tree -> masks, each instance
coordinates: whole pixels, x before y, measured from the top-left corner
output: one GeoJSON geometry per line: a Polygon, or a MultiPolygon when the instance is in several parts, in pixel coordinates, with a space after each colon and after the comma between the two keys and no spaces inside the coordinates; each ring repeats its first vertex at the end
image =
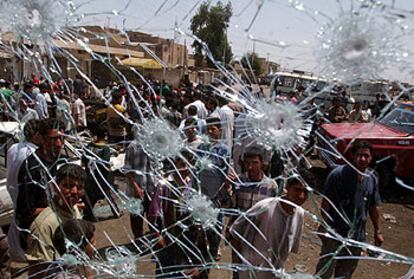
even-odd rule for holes
{"type": "Polygon", "coordinates": [[[242,66],[244,67],[247,72],[250,72],[252,69],[256,77],[261,75],[264,71],[260,62],[257,54],[253,52],[249,52],[242,57],[241,62],[242,66]]]}
{"type": "MultiPolygon", "coordinates": [[[[201,4],[197,12],[191,20],[191,25],[190,27],[194,35],[198,37],[202,42],[206,44],[214,59],[215,60],[227,63],[231,60],[233,55],[227,37],[227,30],[232,13],[232,7],[229,1],[225,6],[219,1],[215,6],[211,6],[207,1],[201,4]]],[[[203,56],[203,44],[195,40],[192,45],[195,51],[195,62],[196,66],[202,66],[205,59],[209,67],[214,65],[208,58],[203,56]]]]}

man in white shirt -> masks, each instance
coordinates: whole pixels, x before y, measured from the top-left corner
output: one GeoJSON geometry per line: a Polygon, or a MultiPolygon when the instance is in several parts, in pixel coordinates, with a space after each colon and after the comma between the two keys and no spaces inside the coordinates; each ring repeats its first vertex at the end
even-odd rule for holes
{"type": "Polygon", "coordinates": [[[195,150],[197,150],[198,146],[203,143],[203,142],[197,131],[197,120],[194,118],[187,118],[185,121],[185,125],[183,129],[186,136],[185,143],[190,147],[195,150]]]}
{"type": "Polygon", "coordinates": [[[286,186],[287,194],[280,198],[269,198],[258,202],[249,210],[235,221],[230,230],[231,234],[237,241],[233,247],[241,254],[243,263],[250,267],[255,267],[256,269],[241,270],[238,274],[240,279],[257,278],[265,279],[276,278],[274,272],[279,269],[283,269],[286,260],[290,252],[298,253],[298,251],[304,223],[304,210],[300,206],[307,200],[307,191],[301,180],[295,177],[291,177],[287,182],[286,186]]]}
{"type": "Polygon", "coordinates": [[[87,127],[86,112],[85,104],[84,103],[81,98],[82,95],[78,95],[75,97],[76,99],[72,106],[72,111],[75,124],[78,131],[81,131],[87,127]]]}
{"type": "Polygon", "coordinates": [[[234,122],[235,118],[233,110],[227,105],[228,101],[224,98],[216,96],[211,96],[207,101],[206,106],[209,112],[209,117],[216,117],[220,118],[222,131],[221,138],[223,142],[228,146],[230,153],[232,152],[233,142],[233,138],[234,122]],[[222,105],[221,107],[218,105],[222,105]]]}
{"type": "Polygon", "coordinates": [[[188,110],[190,106],[195,106],[197,109],[197,114],[198,118],[205,119],[206,119],[208,115],[208,111],[205,104],[200,100],[197,100],[193,102],[184,107],[184,108],[183,112],[185,117],[189,117],[188,110]]]}
{"type": "Polygon", "coordinates": [[[72,115],[71,106],[68,100],[70,97],[63,94],[60,94],[59,98],[57,99],[56,112],[56,116],[57,120],[63,123],[65,132],[70,132],[73,128],[73,120],[71,116],[72,115]]]}
{"type": "Polygon", "coordinates": [[[33,96],[35,103],[35,107],[34,107],[39,117],[39,119],[44,119],[49,118],[48,111],[48,106],[44,95],[40,92],[39,88],[35,87],[33,90],[33,96]]]}
{"type": "Polygon", "coordinates": [[[226,104],[224,104],[219,110],[220,120],[221,118],[222,132],[222,139],[224,142],[229,148],[230,152],[232,151],[233,143],[233,138],[234,122],[235,118],[233,110],[226,104]]]}
{"type": "Polygon", "coordinates": [[[201,118],[199,118],[197,112],[198,112],[197,107],[192,105],[188,107],[188,117],[182,120],[179,126],[180,131],[181,130],[184,130],[186,120],[190,118],[195,119],[197,123],[196,122],[196,127],[198,131],[199,134],[202,134],[206,132],[206,128],[207,124],[205,120],[201,118]]]}
{"type": "Polygon", "coordinates": [[[25,98],[21,98],[19,102],[18,119],[21,123],[26,123],[32,119],[37,120],[39,119],[39,116],[36,110],[32,109],[28,106],[27,100],[25,98]]]}
{"type": "MultiPolygon", "coordinates": [[[[16,205],[18,194],[18,176],[21,165],[38,147],[37,145],[41,144],[39,135],[38,134],[38,126],[39,120],[33,119],[26,123],[24,130],[24,134],[26,141],[14,144],[7,150],[7,160],[8,164],[7,171],[7,189],[12,200],[15,209],[16,205]]],[[[13,261],[25,261],[25,257],[23,249],[21,249],[18,229],[16,223],[15,217],[14,215],[8,232],[8,238],[10,245],[10,256],[13,261]]]]}

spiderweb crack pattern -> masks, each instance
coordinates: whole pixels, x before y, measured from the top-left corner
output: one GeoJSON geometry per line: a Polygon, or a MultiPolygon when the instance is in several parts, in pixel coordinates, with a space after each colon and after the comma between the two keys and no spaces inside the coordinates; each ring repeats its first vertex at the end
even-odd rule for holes
{"type": "MultiPolygon", "coordinates": [[[[128,1],[112,4],[96,1],[6,0],[0,3],[1,47],[15,71],[19,61],[50,82],[73,73],[79,74],[96,97],[91,106],[110,107],[132,137],[110,143],[109,160],[100,158],[91,146],[92,136],[73,128],[77,115],[70,111],[71,96],[66,94],[71,85],[67,78],[56,84],[62,94],[57,104],[69,129],[62,133],[68,154],[59,157],[59,163],[87,160],[88,182],[97,185],[104,204],[93,208],[94,214],[107,217],[115,214],[118,218],[95,223],[100,242],[92,258],[83,249],[93,242],[84,235],[81,244],[65,239],[67,253],[51,263],[58,267],[55,273],[76,274],[81,267],[88,269],[98,278],[142,278],[160,276],[171,278],[230,276],[231,272],[249,271],[253,274],[272,274],[281,278],[312,278],[317,255],[311,243],[320,241],[315,236],[327,237],[340,243],[334,254],[336,259],[362,259],[373,265],[377,262],[405,264],[405,269],[414,264],[414,259],[399,246],[394,251],[338,234],[320,214],[320,197],[329,200],[320,188],[323,181],[315,181],[312,156],[316,150],[333,156],[352,166],[352,161],[344,157],[339,141],[315,129],[321,121],[329,122],[326,104],[331,104],[337,85],[352,91],[352,85],[386,77],[389,71],[413,74],[410,45],[412,9],[396,1],[336,1],[335,13],[311,1],[242,1],[233,5],[235,15],[228,32],[234,32],[232,48],[244,57],[251,47],[260,49],[262,56],[268,51],[267,65],[270,69],[270,59],[276,59],[291,70],[306,68],[316,72],[321,76],[300,81],[286,78],[261,96],[257,84],[261,79],[253,61],[237,61],[237,55],[229,66],[214,58],[206,43],[187,30],[190,18],[203,1],[157,1],[145,4],[128,1]],[[296,176],[306,185],[309,197],[303,208],[293,203],[289,204],[305,216],[305,231],[299,253],[305,253],[308,258],[289,260],[286,269],[278,264],[281,252],[271,247],[272,239],[256,219],[270,210],[270,205],[252,215],[234,207],[232,183],[240,184],[242,189],[250,187],[243,174],[237,175],[234,166],[236,158],[192,147],[185,141],[186,129],[178,129],[176,106],[164,103],[169,97],[163,81],[158,83],[147,76],[157,73],[149,67],[120,65],[128,58],[153,62],[160,79],[175,71],[180,73],[180,77],[191,74],[186,47],[180,49],[175,43],[187,44],[195,40],[201,44],[203,54],[212,62],[216,74],[207,88],[191,89],[203,99],[214,97],[227,104],[235,114],[233,142],[241,144],[246,150],[253,146],[265,149],[272,155],[277,154],[285,170],[272,177],[283,195],[288,179],[296,176]],[[290,39],[259,29],[269,29],[269,10],[284,10],[304,25],[309,24],[314,40],[299,32],[303,38],[290,39]],[[140,146],[152,165],[145,170],[125,168],[124,163],[127,146],[131,141],[140,146]],[[108,90],[83,67],[84,62],[73,51],[85,53],[91,65],[97,63],[108,72],[117,84],[108,90]],[[214,198],[199,188],[201,174],[209,172],[224,177],[214,198]],[[146,188],[149,201],[130,189],[130,177],[155,179],[152,191],[146,188]],[[235,221],[239,215],[256,237],[252,240],[242,234],[222,231],[226,223],[235,221]],[[135,42],[143,34],[128,32],[133,30],[167,34],[175,38],[154,47],[157,37],[147,42],[135,42]],[[141,219],[149,233],[135,238],[126,219],[130,214],[141,219]],[[107,23],[112,19],[122,30],[113,32],[107,27],[92,28],[80,27],[103,19],[107,23]],[[247,246],[264,265],[254,265],[244,252],[247,246]],[[355,248],[366,250],[369,256],[350,256],[343,253],[355,248]],[[117,109],[120,104],[114,103],[114,96],[121,91],[126,110],[117,109]],[[222,259],[217,258],[216,242],[224,243],[222,259]],[[254,246],[258,238],[268,246],[262,250],[254,246]],[[157,47],[170,48],[168,55],[158,51],[157,47]],[[281,85],[294,88],[288,93],[282,92],[281,85]],[[110,171],[116,176],[114,181],[104,174],[110,171]],[[121,56],[113,53],[126,46],[121,56]],[[231,261],[231,252],[241,261],[231,261]],[[289,99],[292,93],[297,94],[297,101],[289,99]],[[241,243],[234,243],[235,234],[241,243]],[[182,50],[178,60],[173,58],[182,50]]],[[[387,90],[358,91],[362,101],[372,101],[377,93],[383,94],[388,102],[377,114],[380,119],[412,131],[412,117],[403,121],[400,114],[388,114],[404,96],[411,96],[412,86],[399,81],[386,84],[387,90]]],[[[13,99],[2,93],[3,111],[18,123],[18,133],[23,135],[22,100],[27,94],[36,104],[37,100],[21,86],[13,99]]],[[[47,177],[46,181],[36,181],[35,185],[53,193],[50,185],[58,185],[51,168],[41,165],[47,177]]],[[[350,220],[335,203],[328,201],[342,222],[352,229],[356,228],[355,220],[350,220]]],[[[414,189],[410,182],[396,176],[395,181],[409,191],[414,189]]],[[[203,145],[214,146],[216,142],[203,133],[199,139],[203,145]]],[[[23,85],[29,74],[14,75],[15,81],[23,85]]],[[[184,102],[184,91],[173,89],[175,96],[184,102]]],[[[292,24],[284,29],[291,31],[302,26],[292,24]]],[[[346,143],[349,148],[358,135],[346,143]]],[[[221,125],[224,130],[226,122],[222,117],[221,125]]],[[[325,269],[331,268],[332,262],[327,262],[325,269]]],[[[208,1],[208,6],[213,6],[216,1],[208,1]]],[[[218,107],[215,115],[222,113],[218,107]]]]}

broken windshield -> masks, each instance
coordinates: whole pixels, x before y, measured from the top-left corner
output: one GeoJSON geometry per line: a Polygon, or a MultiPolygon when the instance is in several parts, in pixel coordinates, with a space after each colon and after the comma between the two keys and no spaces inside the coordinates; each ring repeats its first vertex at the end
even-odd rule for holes
{"type": "Polygon", "coordinates": [[[408,105],[400,105],[400,106],[396,108],[389,113],[382,119],[380,120],[380,124],[381,123],[388,126],[400,131],[411,134],[414,133],[414,111],[413,113],[414,106],[408,105]]]}

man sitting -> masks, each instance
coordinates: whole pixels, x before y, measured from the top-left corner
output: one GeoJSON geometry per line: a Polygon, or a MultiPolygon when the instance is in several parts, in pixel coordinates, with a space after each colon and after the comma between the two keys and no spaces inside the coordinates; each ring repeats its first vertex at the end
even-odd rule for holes
{"type": "Polygon", "coordinates": [[[26,251],[26,256],[29,262],[49,261],[54,260],[59,256],[52,242],[54,233],[61,224],[67,220],[74,219],[80,219],[81,217],[77,204],[84,194],[84,190],[86,177],[86,172],[80,166],[73,164],[65,164],[58,170],[56,178],[56,184],[53,184],[52,189],[53,198],[48,207],[43,210],[36,218],[30,226],[31,233],[28,239],[28,247],[26,251]]]}

